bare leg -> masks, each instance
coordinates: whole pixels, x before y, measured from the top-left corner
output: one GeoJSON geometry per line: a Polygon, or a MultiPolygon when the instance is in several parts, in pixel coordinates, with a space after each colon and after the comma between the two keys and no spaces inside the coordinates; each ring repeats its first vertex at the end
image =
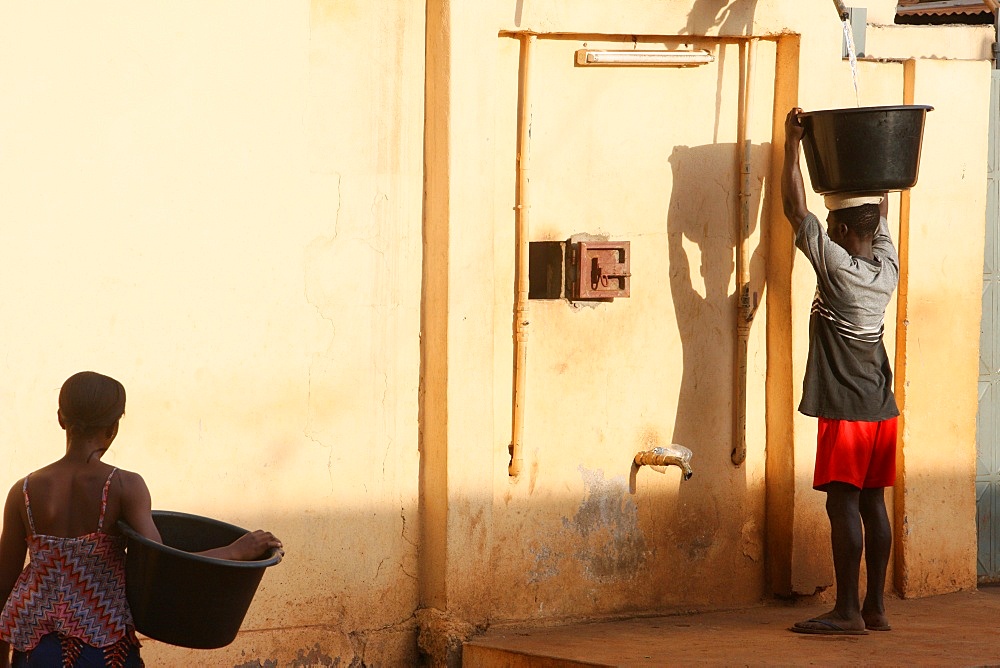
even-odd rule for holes
{"type": "Polygon", "coordinates": [[[810,621],[800,622],[795,625],[796,629],[812,629],[819,631],[828,623],[835,623],[841,630],[864,632],[865,623],[862,617],[859,590],[860,565],[863,547],[863,532],[859,505],[860,489],[849,484],[840,482],[830,482],[825,488],[827,495],[826,507],[831,527],[831,540],[836,582],[836,602],[833,610],[815,619],[823,622],[810,621]]]}
{"type": "Polygon", "coordinates": [[[889,624],[885,611],[883,595],[892,542],[891,530],[884,501],[884,488],[862,489],[859,499],[859,508],[864,527],[865,557],[867,573],[867,590],[862,609],[862,613],[867,629],[888,630],[889,624]]]}
{"type": "Polygon", "coordinates": [[[862,524],[859,509],[860,490],[846,483],[832,482],[827,487],[827,500],[826,507],[831,526],[831,540],[836,582],[836,604],[833,612],[842,619],[860,621],[859,575],[863,544],[862,524]]]}

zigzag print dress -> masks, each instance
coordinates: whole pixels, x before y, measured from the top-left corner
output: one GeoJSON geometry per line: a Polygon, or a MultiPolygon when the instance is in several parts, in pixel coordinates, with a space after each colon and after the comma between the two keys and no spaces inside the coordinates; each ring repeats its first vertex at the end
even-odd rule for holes
{"type": "MultiPolygon", "coordinates": [[[[30,561],[20,575],[0,615],[0,637],[9,642],[15,650],[15,666],[35,649],[50,652],[57,636],[62,661],[43,664],[73,668],[84,655],[103,654],[103,666],[122,668],[138,661],[138,642],[133,631],[134,625],[125,594],[125,538],[104,533],[103,526],[110,483],[117,469],[113,469],[104,485],[97,531],[83,536],[68,538],[36,534],[28,493],[28,476],[23,482],[23,492],[31,534],[27,539],[30,561]]],[[[33,661],[22,665],[38,665],[33,661]]]]}

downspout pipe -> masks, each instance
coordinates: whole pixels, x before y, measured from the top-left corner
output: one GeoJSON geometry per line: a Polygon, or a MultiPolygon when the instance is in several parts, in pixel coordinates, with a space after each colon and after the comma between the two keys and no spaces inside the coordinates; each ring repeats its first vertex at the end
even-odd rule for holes
{"type": "Polygon", "coordinates": [[[739,172],[739,217],[737,229],[737,286],[736,341],[736,366],[734,396],[734,445],[731,455],[731,462],[736,466],[742,465],[746,458],[746,428],[748,345],[751,325],[756,309],[756,298],[751,299],[750,286],[750,263],[749,242],[751,227],[750,201],[752,180],[751,175],[752,141],[749,137],[749,126],[753,101],[754,75],[757,53],[757,38],[750,38],[746,48],[746,63],[743,100],[743,112],[738,121],[737,141],[740,149],[739,172]]]}
{"type": "Polygon", "coordinates": [[[519,476],[523,466],[523,448],[529,309],[529,279],[530,149],[531,98],[530,89],[531,54],[537,36],[530,34],[522,36],[523,58],[520,76],[521,98],[517,147],[517,198],[515,207],[516,213],[516,290],[514,316],[514,369],[512,411],[512,434],[509,449],[511,458],[508,468],[509,477],[519,476]]]}
{"type": "Polygon", "coordinates": [[[995,31],[995,40],[992,47],[993,55],[994,69],[1000,69],[1000,5],[994,0],[987,0],[987,3],[990,5],[995,17],[994,25],[995,31]]]}

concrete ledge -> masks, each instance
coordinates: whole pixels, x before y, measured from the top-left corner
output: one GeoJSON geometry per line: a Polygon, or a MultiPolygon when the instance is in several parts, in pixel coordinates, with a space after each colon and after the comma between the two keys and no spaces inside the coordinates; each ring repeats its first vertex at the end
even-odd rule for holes
{"type": "Polygon", "coordinates": [[[1000,614],[1000,587],[917,599],[887,599],[887,611],[894,629],[889,632],[872,632],[864,636],[819,636],[791,633],[787,629],[792,623],[824,613],[829,607],[822,605],[773,604],[744,610],[582,624],[536,630],[506,630],[492,632],[464,645],[463,665],[470,668],[576,666],[653,666],[698,664],[719,665],[995,665],[998,654],[994,621],[1000,614]]]}

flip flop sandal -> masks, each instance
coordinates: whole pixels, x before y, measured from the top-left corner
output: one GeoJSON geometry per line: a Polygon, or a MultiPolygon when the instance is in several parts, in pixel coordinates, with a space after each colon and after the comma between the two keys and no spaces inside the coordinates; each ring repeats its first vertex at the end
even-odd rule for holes
{"type": "Polygon", "coordinates": [[[831,620],[814,618],[803,622],[796,623],[790,630],[797,633],[823,635],[867,635],[868,631],[864,629],[846,629],[831,620]],[[812,624],[819,625],[814,627],[802,626],[799,624],[812,624]]]}

